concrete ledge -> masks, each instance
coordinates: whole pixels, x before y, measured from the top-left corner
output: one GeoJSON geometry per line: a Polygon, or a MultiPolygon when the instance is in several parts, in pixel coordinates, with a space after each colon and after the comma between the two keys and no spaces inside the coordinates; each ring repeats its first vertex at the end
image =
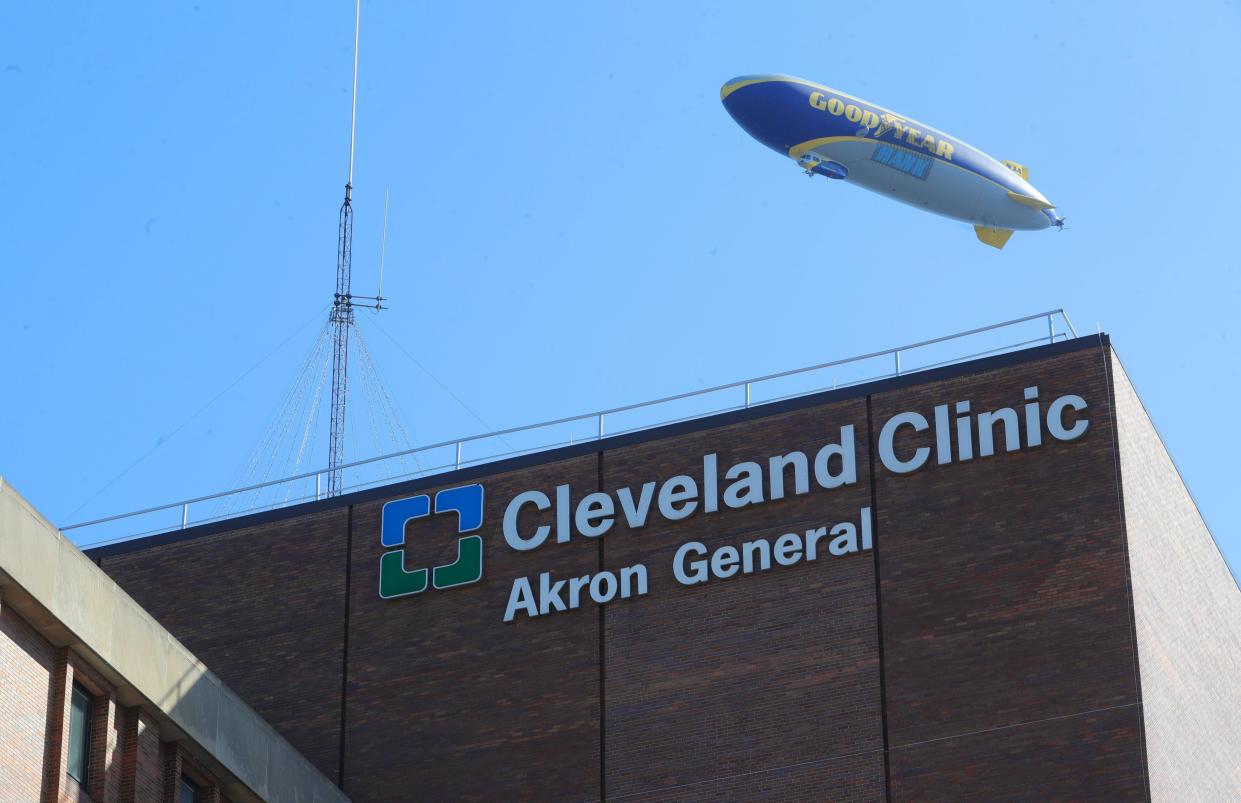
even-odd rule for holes
{"type": "Polygon", "coordinates": [[[231,798],[276,801],[344,801],[348,798],[222,682],[0,477],[0,594],[56,644],[72,646],[118,687],[118,695],[127,704],[142,704],[170,734],[184,734],[185,747],[221,775],[231,798]]]}

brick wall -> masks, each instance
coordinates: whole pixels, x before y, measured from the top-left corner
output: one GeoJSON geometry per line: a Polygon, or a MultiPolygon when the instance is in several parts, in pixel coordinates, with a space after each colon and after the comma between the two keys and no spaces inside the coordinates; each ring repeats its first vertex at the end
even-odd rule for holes
{"type": "MultiPolygon", "coordinates": [[[[649,567],[651,595],[645,599],[611,604],[602,609],[606,742],[606,794],[746,799],[776,791],[785,796],[872,799],[883,794],[882,733],[872,556],[867,552],[770,569],[767,573],[720,579],[689,587],[678,584],[672,574],[674,551],[686,541],[699,541],[712,550],[761,537],[773,541],[783,534],[857,519],[861,508],[871,504],[864,429],[858,429],[855,445],[858,484],[796,496],[790,487],[786,499],[719,513],[698,512],[674,523],[655,516],[641,530],[630,530],[623,522],[599,541],[604,566],[615,571],[637,562],[649,567]]],[[[603,487],[607,492],[677,475],[701,476],[703,454],[716,453],[721,472],[742,461],[766,462],[770,456],[801,450],[811,456],[846,424],[865,424],[865,400],[857,399],[760,420],[607,451],[602,460],[603,487]]],[[[534,632],[554,623],[534,620],[519,625],[534,632]]],[[[591,551],[588,543],[543,548],[591,551]]]]}
{"type": "Polygon", "coordinates": [[[157,721],[140,709],[120,706],[114,689],[70,648],[55,648],[18,614],[0,601],[0,801],[50,801],[54,803],[175,803],[175,781],[183,764],[203,788],[205,803],[227,803],[215,779],[176,744],[162,742],[157,721]],[[87,785],[83,788],[67,774],[71,691],[76,682],[93,697],[87,785]],[[169,761],[177,762],[170,774],[169,761]]]}
{"type": "MultiPolygon", "coordinates": [[[[1042,446],[898,474],[879,468],[876,489],[890,770],[894,795],[988,799],[1032,793],[1041,798],[1144,798],[1140,722],[1124,552],[1124,535],[1116,491],[1111,401],[1101,352],[1091,349],[1058,358],[876,394],[871,401],[874,421],[881,422],[900,411],[918,410],[931,419],[933,405],[969,399],[973,412],[1023,405],[1023,388],[1038,386],[1043,407],[1061,395],[1075,393],[1087,400],[1089,428],[1079,440],[1059,443],[1044,433],[1042,446]]],[[[933,432],[904,435],[905,449],[936,446],[933,432]]]]}
{"type": "MultiPolygon", "coordinates": [[[[623,438],[546,456],[542,462],[475,470],[343,499],[312,512],[290,511],[158,546],[103,556],[101,566],[355,799],[750,799],[772,797],[891,798],[992,798],[1008,796],[1142,798],[1146,788],[1120,510],[1116,494],[1112,415],[1102,347],[1082,342],[794,403],[748,421],[743,415],[697,422],[658,439],[623,438]],[[716,452],[721,467],[798,448],[811,454],[846,423],[856,426],[858,483],[745,509],[669,522],[656,515],[638,532],[619,522],[608,535],[516,553],[499,536],[504,507],[516,492],[570,483],[575,496],[700,472],[703,453],[716,452]],[[1022,404],[1022,388],[1036,383],[1046,401],[1069,391],[1088,398],[1091,428],[1081,440],[897,475],[870,463],[875,430],[892,413],[969,398],[975,411],[1022,404]],[[479,584],[393,600],[378,599],[379,519],[383,502],[478,480],[486,486],[485,577],[479,584]],[[867,505],[874,507],[876,550],[683,588],[669,576],[672,550],[691,538],[711,547],[851,520],[867,505]],[[546,571],[561,579],[638,563],[649,571],[649,596],[504,624],[501,619],[513,579],[546,571]]],[[[433,515],[407,532],[407,564],[426,567],[451,561],[455,518],[433,515]]]]}
{"type": "MultiPolygon", "coordinates": [[[[59,798],[63,800],[79,800],[79,793],[84,793],[94,803],[115,803],[120,800],[120,787],[122,771],[121,743],[123,735],[121,731],[125,713],[118,703],[114,690],[107,682],[74,652],[66,648],[58,652],[57,668],[60,672],[62,665],[67,685],[78,684],[92,697],[89,750],[86,788],[81,790],[73,779],[64,777],[60,780],[59,798]]],[[[60,742],[61,758],[59,769],[61,776],[66,771],[68,736],[64,729],[68,720],[61,723],[50,723],[50,732],[60,726],[62,737],[60,742]]]]}
{"type": "Polygon", "coordinates": [[[123,758],[124,772],[122,786],[122,800],[147,801],[162,801],[164,792],[164,761],[158,726],[150,716],[139,709],[131,709],[126,712],[123,758]]]}
{"type": "Polygon", "coordinates": [[[165,803],[176,803],[179,796],[179,784],[183,769],[181,752],[177,748],[175,744],[166,744],[163,750],[163,786],[161,800],[165,803]]]}
{"type": "Polygon", "coordinates": [[[88,792],[93,803],[115,803],[120,800],[121,760],[120,748],[121,728],[124,712],[118,705],[114,694],[104,691],[94,696],[88,783],[88,792]]]}
{"type": "Polygon", "coordinates": [[[1118,359],[1113,362],[1124,505],[1129,541],[1152,796],[1158,800],[1241,800],[1241,763],[1235,754],[1241,741],[1241,591],[1118,359]]]}
{"type": "Polygon", "coordinates": [[[336,780],[339,758],[339,729],[343,666],[344,600],[348,510],[338,509],[272,526],[256,527],[104,560],[101,566],[143,607],[330,779],[336,780]]]}
{"type": "MultiPolygon", "coordinates": [[[[509,498],[523,490],[561,481],[594,489],[598,474],[595,457],[587,456],[487,478],[484,527],[491,541],[485,551],[485,582],[443,591],[429,590],[412,598],[385,601],[378,598],[379,520],[383,499],[355,505],[349,637],[349,685],[345,737],[345,791],[356,800],[439,799],[587,799],[599,796],[599,644],[597,612],[591,608],[506,627],[501,620],[512,579],[529,572],[533,561],[497,544],[492,535],[509,498]]],[[[456,521],[454,516],[434,516],[411,525],[407,535],[407,566],[431,566],[449,563],[455,557],[456,521]]],[[[566,549],[539,555],[545,569],[566,577],[593,571],[599,563],[595,549],[566,549]]]]}
{"type": "Polygon", "coordinates": [[[72,697],[71,693],[74,673],[73,663],[69,659],[69,651],[66,647],[55,650],[53,667],[50,682],[49,714],[46,725],[46,745],[42,799],[47,803],[53,803],[76,793],[76,783],[66,775],[69,735],[69,717],[72,697]]]}
{"type": "MultiPolygon", "coordinates": [[[[198,785],[200,794],[200,803],[224,803],[224,798],[220,789],[210,774],[183,748],[175,746],[180,757],[180,766],[178,775],[183,773],[194,783],[198,785]]],[[[176,787],[169,803],[179,803],[179,787],[176,787]]]]}
{"type": "Polygon", "coordinates": [[[27,623],[0,600],[0,800],[39,800],[42,788],[46,730],[51,689],[51,674],[55,658],[53,647],[36,633],[27,623]]]}
{"type": "Polygon", "coordinates": [[[95,803],[129,803],[136,798],[122,796],[124,781],[124,754],[126,711],[118,704],[114,689],[69,648],[55,649],[50,682],[51,707],[45,726],[45,745],[42,800],[76,803],[81,800],[89,800],[95,803]],[[87,774],[85,788],[68,775],[69,729],[72,689],[75,684],[81,686],[92,698],[87,774]]]}

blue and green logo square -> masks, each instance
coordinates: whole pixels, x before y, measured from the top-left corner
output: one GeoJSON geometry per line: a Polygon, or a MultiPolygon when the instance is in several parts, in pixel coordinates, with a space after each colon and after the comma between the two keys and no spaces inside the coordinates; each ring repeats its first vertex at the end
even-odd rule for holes
{"type": "Polygon", "coordinates": [[[465,535],[482,528],[484,491],[480,483],[438,491],[433,498],[425,494],[385,503],[381,516],[381,545],[388,550],[382,554],[380,562],[379,595],[384,599],[398,598],[424,592],[429,586],[441,590],[478,582],[483,574],[483,541],[481,535],[465,535]],[[453,563],[431,567],[408,569],[405,558],[406,538],[411,522],[432,516],[432,510],[436,514],[456,512],[457,516],[457,557],[453,563]]]}

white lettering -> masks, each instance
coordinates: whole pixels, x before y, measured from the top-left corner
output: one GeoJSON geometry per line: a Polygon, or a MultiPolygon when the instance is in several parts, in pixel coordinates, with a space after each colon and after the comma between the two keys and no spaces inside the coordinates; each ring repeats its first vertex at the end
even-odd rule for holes
{"type": "Polygon", "coordinates": [[[635,506],[631,491],[628,487],[620,489],[617,494],[628,525],[632,529],[636,529],[645,525],[654,493],[656,483],[652,481],[644,484],[641,489],[638,502],[635,506]]]}
{"type": "Polygon", "coordinates": [[[996,421],[1002,422],[1004,427],[1005,450],[1009,452],[1017,451],[1021,448],[1018,427],[1018,417],[1016,411],[1011,408],[1002,408],[992,412],[983,412],[978,415],[977,419],[980,456],[994,456],[994,426],[996,421]]]}
{"type": "Polygon", "coordinates": [[[718,578],[725,579],[734,575],[738,571],[740,559],[736,548],[729,546],[724,546],[717,549],[713,554],[710,562],[712,574],[718,578]]]}
{"type": "MultiPolygon", "coordinates": [[[[724,580],[738,576],[770,571],[773,567],[773,557],[776,566],[792,566],[804,561],[814,561],[818,557],[817,542],[829,535],[829,527],[806,529],[804,537],[797,533],[786,533],[771,541],[762,537],[735,545],[725,545],[709,550],[703,543],[695,541],[682,544],[677,550],[673,559],[673,574],[679,584],[689,586],[705,583],[712,579],[724,580]]],[[[860,509],[861,531],[861,546],[858,539],[859,527],[853,522],[841,522],[830,527],[831,540],[828,551],[832,556],[838,557],[872,549],[870,507],[864,507],[860,509]]]]}
{"type": "Polygon", "coordinates": [[[827,536],[828,532],[827,526],[806,530],[805,536],[806,540],[806,560],[812,561],[817,559],[817,544],[818,540],[827,536]]]}
{"type": "Polygon", "coordinates": [[[613,573],[606,571],[595,574],[591,579],[590,586],[590,594],[593,601],[601,605],[611,601],[615,596],[618,586],[616,577],[613,573]]]}
{"type": "Polygon", "coordinates": [[[707,513],[718,512],[718,487],[717,464],[717,454],[706,454],[703,459],[703,510],[707,513]]]}
{"type": "Polygon", "coordinates": [[[957,402],[956,411],[959,417],[956,422],[958,455],[958,460],[963,462],[973,458],[973,444],[971,422],[968,414],[970,410],[970,402],[966,400],[957,402]]]}
{"type": "Polygon", "coordinates": [[[567,581],[562,580],[552,583],[550,573],[545,572],[540,574],[539,605],[540,614],[548,614],[553,608],[557,612],[566,611],[566,606],[560,594],[567,581]]]}
{"type": "Polygon", "coordinates": [[[1049,405],[1047,416],[1047,427],[1050,434],[1058,440],[1065,441],[1073,440],[1084,435],[1090,422],[1084,418],[1076,420],[1070,427],[1066,428],[1063,423],[1063,414],[1067,407],[1079,412],[1087,408],[1087,404],[1081,396],[1069,394],[1058,398],[1049,405]]]}
{"type": "Polygon", "coordinates": [[[934,409],[934,413],[936,444],[936,457],[938,465],[946,465],[952,463],[951,432],[948,405],[937,405],[934,409]]]}
{"type": "Polygon", "coordinates": [[[887,421],[880,432],[879,449],[881,461],[886,468],[898,474],[909,473],[921,467],[927,461],[930,451],[929,447],[918,447],[911,458],[904,460],[897,457],[893,443],[897,430],[903,426],[911,426],[917,433],[927,429],[929,425],[925,417],[913,411],[898,414],[887,421]]]}
{"type": "Polygon", "coordinates": [[[769,459],[770,500],[776,500],[784,498],[784,468],[792,464],[794,470],[794,483],[795,493],[799,495],[809,492],[808,463],[806,455],[798,450],[782,456],[774,456],[769,459]]]}
{"type": "Polygon", "coordinates": [[[755,569],[755,558],[757,557],[759,570],[764,571],[771,568],[771,552],[770,543],[764,539],[758,539],[754,541],[743,543],[742,548],[742,571],[747,574],[753,573],[755,569]]]}
{"type": "Polygon", "coordinates": [[[632,581],[636,579],[637,585],[637,596],[647,595],[648,589],[647,569],[642,563],[622,568],[620,573],[621,593],[621,598],[626,599],[633,597],[632,581]]]}
{"type": "Polygon", "coordinates": [[[1037,386],[1024,388],[1024,397],[1027,401],[1025,408],[1026,430],[1026,447],[1036,447],[1042,444],[1042,422],[1039,409],[1038,400],[1039,390],[1037,386]]]}
{"type": "Polygon", "coordinates": [[[816,455],[814,461],[814,472],[817,483],[826,490],[856,483],[856,449],[853,425],[846,425],[840,429],[841,439],[840,444],[830,443],[822,447],[816,455]],[[831,457],[838,457],[840,461],[840,469],[837,473],[831,470],[831,457]]]}
{"type": "Polygon", "coordinates": [[[584,575],[579,577],[573,578],[569,581],[569,609],[575,609],[580,606],[582,589],[589,586],[591,580],[590,575],[584,575]]]}
{"type": "Polygon", "coordinates": [[[512,621],[517,611],[522,609],[530,617],[537,617],[539,613],[535,604],[533,591],[528,578],[522,577],[514,581],[510,594],[503,621],[508,622],[512,621]]]}
{"type": "Polygon", "coordinates": [[[725,479],[736,480],[725,489],[724,500],[727,507],[734,508],[739,508],[754,504],[763,503],[762,470],[758,463],[750,462],[743,462],[733,466],[725,473],[725,479]]]}
{"type": "Polygon", "coordinates": [[[532,618],[552,613],[578,609],[583,601],[583,590],[588,591],[591,600],[600,605],[605,604],[619,597],[623,599],[645,595],[648,591],[648,577],[646,568],[642,563],[620,569],[619,580],[616,573],[607,571],[561,580],[553,581],[550,573],[541,573],[538,578],[538,588],[537,595],[530,578],[522,577],[513,582],[503,620],[510,623],[520,611],[532,618]],[[567,585],[567,604],[563,595],[567,585]]]}
{"type": "Polygon", "coordinates": [[[587,537],[598,537],[604,535],[613,525],[614,504],[612,498],[607,493],[595,492],[584,497],[578,505],[575,516],[575,524],[578,532],[587,537]]]}
{"type": "Polygon", "coordinates": [[[830,532],[835,538],[829,543],[829,553],[835,556],[840,556],[858,551],[857,534],[856,527],[850,522],[842,522],[831,528],[830,532]]]}
{"type": "MultiPolygon", "coordinates": [[[[645,527],[654,507],[663,519],[673,522],[688,518],[698,511],[714,513],[810,493],[812,483],[827,490],[857,483],[857,447],[855,424],[840,426],[838,439],[824,442],[811,457],[809,451],[792,450],[756,460],[735,463],[721,474],[717,452],[702,455],[702,475],[683,474],[612,491],[587,493],[576,503],[569,483],[557,485],[553,496],[532,489],[515,495],[504,511],[502,532],[509,547],[528,552],[544,544],[555,532],[556,542],[567,543],[575,534],[596,539],[612,531],[622,515],[630,530],[645,527]],[[530,516],[527,505],[541,512],[552,510],[551,516],[530,516]]],[[[995,456],[1000,436],[1006,453],[1042,445],[1045,429],[1054,440],[1073,441],[1088,432],[1087,403],[1080,395],[1066,394],[1045,406],[1041,404],[1038,386],[1023,387],[1024,404],[973,413],[970,399],[933,406],[933,423],[919,410],[896,413],[883,424],[876,445],[881,465],[899,475],[922,469],[934,454],[937,465],[995,456]]],[[[845,554],[870,548],[870,510],[865,507],[860,532],[805,530],[804,554],[794,549],[792,540],[783,539],[776,554],[756,540],[737,552],[742,569],[737,569],[726,552],[719,567],[725,574],[765,569],[772,561],[814,560],[819,538],[830,540],[829,552],[845,554]]],[[[544,604],[557,608],[560,592],[553,589],[544,604]]],[[[697,583],[695,564],[686,564],[687,577],[697,583]]]]}
{"type": "Polygon", "coordinates": [[[569,541],[571,536],[570,523],[571,497],[570,487],[567,483],[556,487],[556,539],[558,543],[564,543],[569,541]]]}
{"type": "Polygon", "coordinates": [[[667,519],[673,521],[684,519],[691,515],[697,508],[698,487],[695,481],[687,475],[678,475],[665,482],[659,490],[658,506],[661,514],[667,519]]]}
{"type": "Polygon", "coordinates": [[[800,536],[794,533],[787,533],[779,537],[774,546],[773,552],[775,560],[779,565],[790,566],[800,561],[802,557],[802,542],[800,536]]]}
{"type": "Polygon", "coordinates": [[[675,553],[673,561],[673,570],[674,576],[678,583],[688,586],[706,582],[708,578],[707,562],[701,559],[689,561],[690,573],[686,573],[686,556],[691,553],[699,556],[705,555],[708,551],[705,545],[699,542],[692,541],[684,544],[675,553]]]}
{"type": "Polygon", "coordinates": [[[511,548],[520,551],[532,550],[543,544],[550,532],[549,525],[539,525],[531,537],[523,537],[518,533],[517,526],[520,510],[525,504],[533,504],[540,511],[550,509],[551,503],[546,494],[533,490],[520,493],[511,500],[505,511],[503,522],[503,533],[506,541],[511,548]]]}

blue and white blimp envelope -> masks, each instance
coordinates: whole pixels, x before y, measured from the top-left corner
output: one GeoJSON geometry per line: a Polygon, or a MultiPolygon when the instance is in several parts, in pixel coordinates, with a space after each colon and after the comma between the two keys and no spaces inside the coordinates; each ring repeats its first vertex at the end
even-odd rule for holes
{"type": "Polygon", "coordinates": [[[728,113],[756,140],[793,159],[809,174],[852,183],[922,209],[973,224],[980,241],[1001,249],[1015,230],[1039,230],[1054,226],[1062,229],[1064,221],[1050,201],[1029,183],[1027,167],[1011,161],[998,161],[962,141],[929,126],[866,101],[813,82],[781,75],[756,75],[736,78],[722,86],[721,99],[728,113]]]}

